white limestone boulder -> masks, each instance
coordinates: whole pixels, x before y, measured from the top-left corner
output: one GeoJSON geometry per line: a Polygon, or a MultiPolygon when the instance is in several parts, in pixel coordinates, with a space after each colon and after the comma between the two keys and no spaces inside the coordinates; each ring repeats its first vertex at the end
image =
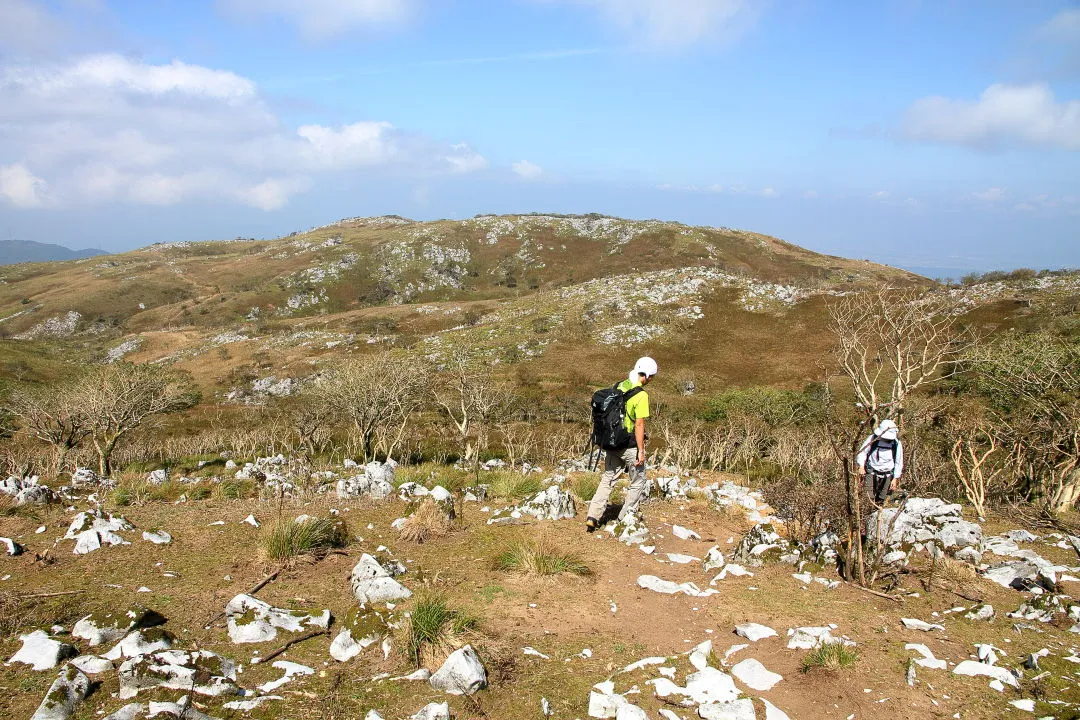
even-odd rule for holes
{"type": "Polygon", "coordinates": [[[454,695],[470,695],[487,686],[487,678],[486,671],[471,645],[466,645],[450,655],[440,668],[430,676],[429,683],[433,688],[454,695]]]}
{"type": "Polygon", "coordinates": [[[279,629],[288,632],[299,632],[307,628],[328,628],[330,620],[330,610],[325,610],[318,614],[275,608],[263,601],[246,594],[241,594],[234,597],[227,605],[225,609],[229,635],[232,642],[237,644],[265,642],[275,638],[279,629]]]}
{"type": "Polygon", "coordinates": [[[71,665],[67,665],[60,673],[47,692],[45,697],[30,720],[69,720],[90,691],[90,680],[86,675],[71,665]]]}
{"type": "Polygon", "coordinates": [[[399,601],[411,597],[412,593],[392,577],[391,573],[372,556],[365,553],[354,567],[350,575],[350,582],[353,594],[360,603],[373,605],[399,601]]]}
{"type": "Polygon", "coordinates": [[[64,660],[75,656],[79,653],[74,646],[52,639],[45,631],[37,630],[19,637],[23,645],[10,659],[6,664],[20,663],[30,665],[34,671],[41,671],[53,669],[64,660]]]}

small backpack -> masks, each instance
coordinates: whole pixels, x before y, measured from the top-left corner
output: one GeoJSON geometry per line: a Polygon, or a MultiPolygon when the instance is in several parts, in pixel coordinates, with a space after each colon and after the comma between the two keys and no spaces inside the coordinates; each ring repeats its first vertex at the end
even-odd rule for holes
{"type": "Polygon", "coordinates": [[[620,391],[617,384],[613,387],[598,390],[593,394],[591,403],[593,423],[592,443],[604,450],[623,450],[633,445],[633,435],[625,429],[624,420],[626,413],[626,402],[643,389],[638,385],[625,392],[620,391]]]}

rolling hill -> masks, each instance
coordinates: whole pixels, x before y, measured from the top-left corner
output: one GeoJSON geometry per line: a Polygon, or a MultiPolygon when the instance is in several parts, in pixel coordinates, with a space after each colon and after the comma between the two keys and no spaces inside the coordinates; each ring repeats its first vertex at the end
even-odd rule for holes
{"type": "Polygon", "coordinates": [[[30,262],[44,262],[72,260],[109,254],[102,250],[92,249],[73,250],[63,246],[55,244],[20,240],[0,240],[0,265],[7,265],[30,262]]]}

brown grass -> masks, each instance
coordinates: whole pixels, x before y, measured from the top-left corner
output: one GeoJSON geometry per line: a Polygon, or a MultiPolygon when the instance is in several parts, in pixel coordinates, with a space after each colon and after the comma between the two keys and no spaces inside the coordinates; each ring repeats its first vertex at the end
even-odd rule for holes
{"type": "Polygon", "coordinates": [[[425,498],[408,518],[398,531],[401,539],[410,542],[423,543],[431,539],[448,535],[453,529],[453,521],[433,499],[425,498]]]}

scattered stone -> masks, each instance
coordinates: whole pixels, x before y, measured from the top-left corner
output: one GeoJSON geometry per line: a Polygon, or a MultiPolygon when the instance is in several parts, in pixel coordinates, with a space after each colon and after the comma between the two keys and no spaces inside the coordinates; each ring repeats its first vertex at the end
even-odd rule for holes
{"type": "Polygon", "coordinates": [[[95,655],[81,655],[72,659],[70,663],[87,675],[97,675],[112,671],[114,668],[113,663],[106,659],[95,655]]]}
{"type": "Polygon", "coordinates": [[[988,604],[981,604],[964,615],[966,619],[977,620],[991,620],[994,616],[994,608],[988,604]]]}
{"type": "Polygon", "coordinates": [[[98,510],[91,512],[80,512],[74,519],[63,539],[76,540],[73,554],[87,554],[100,548],[104,545],[120,545],[131,544],[116,533],[123,531],[129,531],[134,528],[124,518],[116,516],[98,510]]]}
{"type": "Polygon", "coordinates": [[[144,655],[163,650],[171,649],[175,638],[165,630],[156,627],[143,630],[135,630],[126,636],[113,648],[102,656],[106,659],[112,661],[144,655]]]}
{"type": "Polygon", "coordinates": [[[12,557],[20,555],[24,552],[24,548],[12,539],[4,537],[0,537],[0,545],[4,546],[7,554],[12,557]]]}
{"type": "Polygon", "coordinates": [[[382,500],[394,493],[393,479],[397,463],[391,459],[384,463],[373,462],[365,466],[364,473],[351,478],[339,480],[336,487],[336,491],[339,498],[357,497],[370,497],[377,500],[382,500]]]}
{"type": "Polygon", "coordinates": [[[904,646],[906,650],[913,650],[919,653],[921,657],[912,661],[922,667],[933,669],[943,670],[947,669],[947,662],[942,659],[937,659],[929,648],[925,644],[912,643],[908,643],[904,646]]]}
{"type": "Polygon", "coordinates": [[[245,700],[231,701],[223,704],[223,709],[236,710],[246,712],[250,712],[266,702],[283,700],[283,696],[271,695],[262,695],[249,700],[245,700]]]}
{"type": "Polygon", "coordinates": [[[1035,542],[1040,538],[1025,529],[1018,529],[1003,533],[1003,536],[1015,542],[1035,542]]]}
{"type": "Polygon", "coordinates": [[[442,703],[430,703],[424,707],[418,712],[411,716],[409,720],[450,720],[450,713],[448,703],[444,702],[442,703]]]}
{"type": "Polygon", "coordinates": [[[345,662],[357,656],[365,649],[381,641],[388,634],[390,611],[383,606],[369,609],[358,607],[352,609],[341,624],[341,630],[330,645],[330,656],[340,662],[345,662]]]}
{"type": "Polygon", "coordinates": [[[466,645],[450,655],[437,672],[431,675],[429,682],[433,688],[454,695],[469,695],[487,686],[487,678],[485,669],[470,644],[466,645]]]}
{"type": "Polygon", "coordinates": [[[169,473],[167,468],[160,468],[150,472],[148,475],[146,480],[148,484],[155,485],[161,485],[167,482],[169,473]]]}
{"type": "Polygon", "coordinates": [[[762,691],[768,691],[784,678],[779,674],[769,671],[756,659],[749,658],[741,661],[732,667],[731,672],[736,678],[753,690],[762,691]]]}
{"type": "Polygon", "coordinates": [[[696,557],[683,554],[673,553],[666,553],[666,556],[669,561],[676,564],[689,564],[695,562],[700,562],[701,558],[696,557]]]}
{"type": "Polygon", "coordinates": [[[789,716],[767,700],[768,699],[760,698],[765,708],[765,720],[790,720],[789,716]]]}
{"type": "Polygon", "coordinates": [[[746,576],[753,577],[754,573],[735,563],[727,563],[721,570],[710,582],[710,585],[714,585],[719,581],[725,579],[728,575],[737,576],[746,576]]]}
{"type": "Polygon", "coordinates": [[[630,703],[624,703],[618,710],[615,716],[615,720],[648,720],[648,716],[643,709],[630,703]]]}
{"type": "Polygon", "coordinates": [[[925,498],[911,497],[904,503],[903,510],[897,518],[898,508],[885,508],[872,514],[868,520],[868,527],[870,538],[875,540],[879,531],[887,531],[892,523],[892,529],[884,543],[891,549],[898,549],[905,546],[920,550],[933,546],[940,550],[957,552],[966,547],[980,548],[982,538],[981,527],[977,524],[963,520],[961,505],[949,504],[938,498],[925,498]]]}
{"type": "Polygon", "coordinates": [[[570,493],[562,489],[557,485],[551,485],[520,505],[498,511],[488,520],[488,524],[511,523],[527,515],[541,521],[548,520],[573,519],[576,515],[576,506],[573,498],[570,493]]]}
{"type": "Polygon", "coordinates": [[[777,637],[778,633],[770,627],[755,623],[745,623],[735,627],[735,634],[754,642],[770,637],[777,637]]]}
{"type": "Polygon", "coordinates": [[[260,524],[253,514],[249,514],[242,522],[248,524],[253,527],[256,528],[260,527],[260,524]]]}
{"type": "Polygon", "coordinates": [[[267,682],[259,686],[259,691],[263,693],[269,693],[273,691],[297,677],[312,675],[315,673],[314,669],[297,663],[286,661],[275,661],[271,666],[283,671],[283,676],[276,680],[267,682]]]}
{"type": "Polygon", "coordinates": [[[425,668],[421,668],[407,675],[389,678],[392,681],[426,681],[430,680],[431,672],[425,668]]]}
{"type": "Polygon", "coordinates": [[[1034,713],[1035,709],[1035,700],[1031,699],[1021,699],[1017,700],[1012,700],[1008,703],[1017,709],[1034,713]]]}
{"type": "Polygon", "coordinates": [[[694,583],[688,582],[680,584],[669,581],[650,575],[643,575],[638,577],[637,584],[642,588],[665,594],[676,594],[680,593],[695,597],[706,597],[714,594],[718,594],[719,591],[712,589],[701,590],[694,583]]]}
{"type": "Polygon", "coordinates": [[[919,630],[927,632],[937,630],[944,631],[944,626],[939,624],[931,624],[917,619],[907,618],[901,618],[901,622],[905,628],[919,630]]]}
{"type": "Polygon", "coordinates": [[[140,691],[158,687],[192,692],[211,697],[237,694],[238,690],[235,684],[236,666],[233,661],[206,650],[188,652],[177,650],[165,650],[146,655],[141,655],[126,661],[119,668],[120,689],[118,697],[123,700],[134,698],[140,691]]]}
{"type": "Polygon", "coordinates": [[[527,656],[533,656],[538,657],[545,660],[549,660],[551,658],[549,656],[527,645],[523,650],[523,654],[527,656]]]}
{"type": "Polygon", "coordinates": [[[616,717],[619,707],[627,703],[625,696],[614,693],[614,682],[609,680],[594,685],[589,697],[589,706],[588,713],[590,717],[599,718],[612,718],[616,717]]]}
{"type": "Polygon", "coordinates": [[[726,563],[723,553],[718,546],[714,546],[708,550],[703,561],[703,571],[708,572],[718,569],[723,568],[726,563]]]}
{"type": "Polygon", "coordinates": [[[93,613],[79,620],[72,628],[72,636],[78,639],[86,640],[91,647],[119,641],[133,630],[154,627],[165,623],[166,619],[157,612],[141,606],[135,606],[126,611],[120,612],[93,613]]]}
{"type": "Polygon", "coordinates": [[[723,703],[712,703],[699,705],[698,714],[702,720],[755,720],[756,716],[752,700],[745,698],[723,703]]]}
{"type": "Polygon", "coordinates": [[[172,542],[172,538],[170,534],[164,531],[151,532],[145,531],[142,534],[142,539],[158,545],[169,544],[172,542]]]}
{"type": "Polygon", "coordinates": [[[229,636],[233,643],[253,643],[269,641],[275,638],[279,629],[289,632],[301,632],[305,627],[328,628],[330,619],[330,610],[325,610],[317,615],[296,611],[274,608],[267,603],[249,595],[241,594],[233,598],[225,607],[229,636]]]}
{"type": "Polygon", "coordinates": [[[970,660],[964,660],[957,665],[953,670],[953,674],[968,676],[985,676],[997,680],[1006,685],[1017,688],[1018,684],[1015,676],[1006,668],[991,665],[970,660]]]}
{"type": "Polygon", "coordinates": [[[828,644],[843,643],[847,645],[855,645],[852,641],[842,638],[836,638],[830,633],[836,626],[807,626],[787,630],[788,639],[787,648],[810,650],[822,645],[828,644]]]}
{"type": "Polygon", "coordinates": [[[30,720],[67,720],[74,714],[76,709],[90,692],[90,679],[75,667],[68,664],[59,674],[48,690],[45,697],[30,720]]]}
{"type": "Polygon", "coordinates": [[[808,585],[813,581],[813,577],[810,573],[806,572],[807,573],[793,573],[792,576],[795,579],[807,585],[808,585]]]}
{"type": "Polygon", "coordinates": [[[11,658],[6,664],[21,663],[29,665],[36,671],[41,671],[53,669],[65,659],[76,656],[78,652],[74,646],[50,638],[48,634],[40,629],[19,637],[23,646],[11,658]]]}
{"type": "Polygon", "coordinates": [[[393,578],[391,573],[372,556],[365,553],[351,572],[350,581],[353,593],[360,603],[373,605],[382,603],[393,602],[411,597],[412,593],[393,578]]]}
{"type": "Polygon", "coordinates": [[[776,560],[787,551],[789,545],[787,541],[777,533],[771,523],[760,523],[752,528],[743,538],[734,551],[733,558],[735,562],[753,567],[759,567],[769,560],[776,560]]]}
{"type": "Polygon", "coordinates": [[[683,540],[700,540],[701,536],[697,532],[679,525],[673,525],[672,534],[676,537],[683,540]]]}

